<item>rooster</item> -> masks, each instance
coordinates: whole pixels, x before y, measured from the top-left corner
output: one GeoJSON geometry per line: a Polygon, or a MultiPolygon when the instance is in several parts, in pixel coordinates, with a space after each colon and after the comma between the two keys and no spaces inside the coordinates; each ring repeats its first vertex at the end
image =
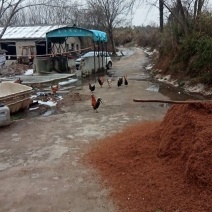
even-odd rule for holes
{"type": "Polygon", "coordinates": [[[102,86],[104,82],[104,77],[98,77],[98,81],[101,87],[102,87],[102,86]]]}
{"type": "Polygon", "coordinates": [[[91,95],[91,104],[93,108],[96,104],[96,99],[94,95],[91,95]]]}
{"type": "Polygon", "coordinates": [[[110,88],[112,84],[112,80],[111,79],[107,79],[107,81],[109,88],[110,88]]]}
{"type": "Polygon", "coordinates": [[[95,85],[92,86],[89,82],[89,88],[92,93],[95,89],[95,85]]]}
{"type": "Polygon", "coordinates": [[[59,84],[58,84],[54,86],[51,86],[52,93],[55,94],[56,94],[59,89],[59,84]]]}
{"type": "Polygon", "coordinates": [[[23,80],[21,80],[20,76],[18,79],[13,82],[16,83],[22,84],[23,80]]]}
{"type": "Polygon", "coordinates": [[[123,84],[123,78],[119,78],[117,84],[118,88],[119,87],[123,84]]]}
{"type": "Polygon", "coordinates": [[[124,83],[127,87],[128,84],[127,75],[126,75],[122,77],[124,78],[124,83]]]}
{"type": "Polygon", "coordinates": [[[100,104],[101,102],[102,104],[102,99],[101,98],[97,98],[97,101],[94,95],[91,95],[91,104],[93,108],[96,112],[98,112],[97,109],[99,108],[100,104]]]}

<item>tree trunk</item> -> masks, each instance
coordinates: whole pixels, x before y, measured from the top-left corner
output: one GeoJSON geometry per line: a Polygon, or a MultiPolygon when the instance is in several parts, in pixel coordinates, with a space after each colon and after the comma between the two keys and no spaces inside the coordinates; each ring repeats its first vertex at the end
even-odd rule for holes
{"type": "Polygon", "coordinates": [[[114,41],[113,30],[111,29],[109,29],[108,32],[111,43],[112,49],[112,53],[115,54],[116,54],[115,42],[114,41]]]}
{"type": "Polygon", "coordinates": [[[160,21],[160,32],[163,32],[163,0],[159,0],[159,7],[160,21]]]}
{"type": "Polygon", "coordinates": [[[196,29],[198,29],[199,21],[199,19],[201,15],[202,8],[204,4],[204,1],[206,0],[196,0],[194,6],[194,19],[193,21],[195,30],[196,29]]]}
{"type": "Polygon", "coordinates": [[[184,33],[187,37],[189,35],[188,22],[187,18],[186,20],[185,12],[184,8],[183,8],[181,0],[177,0],[177,5],[179,9],[180,13],[182,17],[182,21],[184,33]]]}
{"type": "Polygon", "coordinates": [[[188,27],[187,22],[185,22],[186,20],[184,12],[182,5],[181,0],[176,0],[181,3],[177,4],[177,8],[179,9],[180,13],[183,17],[182,16],[182,21],[179,15],[174,12],[173,11],[164,1],[163,4],[166,8],[173,16],[176,20],[181,26],[183,30],[185,35],[187,36],[188,34],[188,27]],[[181,8],[180,6],[181,4],[181,8]]]}

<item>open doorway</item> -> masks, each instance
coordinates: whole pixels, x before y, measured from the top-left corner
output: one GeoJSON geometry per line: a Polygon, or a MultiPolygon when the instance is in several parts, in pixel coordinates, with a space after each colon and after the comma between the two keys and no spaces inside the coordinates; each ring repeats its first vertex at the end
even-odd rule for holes
{"type": "Polygon", "coordinates": [[[6,59],[9,60],[17,60],[16,45],[16,43],[14,42],[9,42],[5,43],[1,43],[1,48],[6,50],[7,51],[6,54],[6,59]]]}

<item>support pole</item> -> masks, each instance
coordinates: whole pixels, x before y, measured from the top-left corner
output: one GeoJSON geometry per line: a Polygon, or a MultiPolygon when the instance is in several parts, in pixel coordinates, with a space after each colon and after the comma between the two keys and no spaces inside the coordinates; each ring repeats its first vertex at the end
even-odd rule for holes
{"type": "Polygon", "coordinates": [[[108,69],[107,66],[107,53],[108,55],[107,46],[107,42],[105,42],[106,50],[106,69],[108,69]]]}
{"type": "Polygon", "coordinates": [[[100,42],[98,40],[97,44],[98,42],[98,61],[99,71],[101,67],[100,66],[100,53],[99,55],[100,51],[100,42]]]}
{"type": "MultiPolygon", "coordinates": [[[[102,57],[102,68],[104,68],[104,63],[103,64],[104,55],[104,51],[103,42],[101,41],[102,55],[101,53],[102,57]]],[[[104,70],[106,69],[102,69],[104,70]]]]}
{"type": "Polygon", "coordinates": [[[95,48],[95,41],[93,41],[94,47],[94,71],[95,81],[96,83],[96,58],[95,51],[96,53],[95,48]]]}
{"type": "Polygon", "coordinates": [[[46,56],[48,53],[48,38],[46,36],[46,56]]]}

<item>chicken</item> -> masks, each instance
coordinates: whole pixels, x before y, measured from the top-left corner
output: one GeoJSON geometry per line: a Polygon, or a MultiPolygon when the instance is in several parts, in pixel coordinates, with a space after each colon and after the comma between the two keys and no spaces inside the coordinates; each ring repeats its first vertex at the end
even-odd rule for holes
{"type": "Polygon", "coordinates": [[[96,112],[98,112],[97,109],[99,108],[100,104],[101,102],[102,104],[102,99],[100,98],[101,97],[97,98],[97,101],[94,95],[92,95],[91,98],[91,104],[93,108],[96,112]]]}
{"type": "Polygon", "coordinates": [[[23,80],[21,80],[20,76],[18,79],[13,82],[16,83],[22,84],[23,80]]]}
{"type": "Polygon", "coordinates": [[[96,103],[96,99],[94,95],[91,95],[91,103],[92,107],[95,107],[96,103]]]}
{"type": "Polygon", "coordinates": [[[98,77],[98,81],[101,87],[103,86],[104,81],[104,77],[98,77]]]}
{"type": "Polygon", "coordinates": [[[126,75],[122,77],[124,78],[124,83],[127,87],[128,84],[127,75],[126,75]]]}
{"type": "Polygon", "coordinates": [[[92,93],[95,89],[95,85],[92,86],[89,82],[89,88],[92,93]]]}
{"type": "Polygon", "coordinates": [[[123,84],[123,78],[119,78],[117,84],[118,88],[119,87],[123,84]]]}
{"type": "Polygon", "coordinates": [[[108,86],[111,87],[112,83],[112,79],[107,79],[108,86]]]}
{"type": "Polygon", "coordinates": [[[55,94],[56,94],[59,89],[59,84],[58,84],[54,86],[51,86],[52,93],[55,94]]]}

